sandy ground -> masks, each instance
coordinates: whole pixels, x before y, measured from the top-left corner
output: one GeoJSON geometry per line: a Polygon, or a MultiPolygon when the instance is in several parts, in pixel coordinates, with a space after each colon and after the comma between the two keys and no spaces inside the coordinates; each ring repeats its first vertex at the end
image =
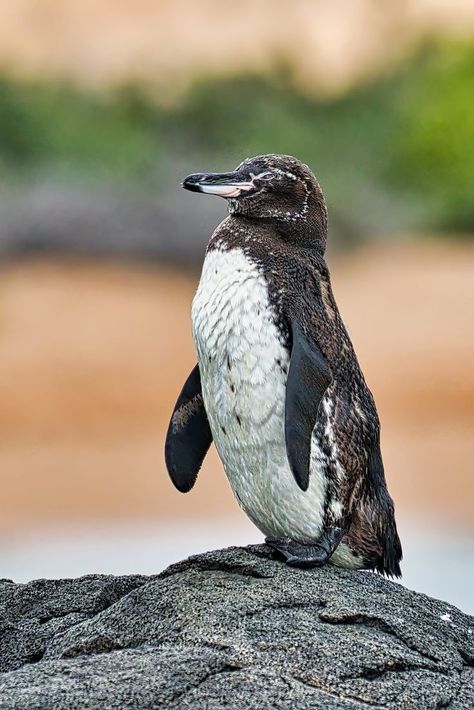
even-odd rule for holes
{"type": "MultiPolygon", "coordinates": [[[[214,451],[207,459],[195,489],[185,497],[175,491],[168,480],[162,457],[163,439],[173,402],[195,359],[189,324],[189,310],[196,279],[164,269],[84,263],[36,263],[3,266],[0,281],[0,526],[3,541],[27,530],[50,524],[148,519],[163,522],[178,517],[239,515],[214,451]]],[[[473,524],[472,444],[474,389],[474,336],[472,320],[474,301],[474,248],[465,246],[424,245],[362,251],[331,263],[334,289],[368,381],[374,393],[382,420],[383,448],[388,481],[400,513],[413,519],[428,517],[453,529],[473,524]]]]}

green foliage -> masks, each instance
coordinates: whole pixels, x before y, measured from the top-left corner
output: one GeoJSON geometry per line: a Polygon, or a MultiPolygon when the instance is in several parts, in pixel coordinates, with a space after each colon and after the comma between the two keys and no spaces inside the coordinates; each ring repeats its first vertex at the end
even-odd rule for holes
{"type": "Polygon", "coordinates": [[[88,180],[123,181],[132,184],[150,185],[165,176],[156,170],[159,163],[178,159],[189,164],[191,170],[228,168],[248,155],[270,152],[290,153],[303,159],[314,168],[328,195],[333,224],[348,236],[370,232],[414,228],[435,228],[474,232],[474,98],[474,42],[428,45],[391,74],[355,88],[339,99],[324,101],[298,87],[287,67],[279,67],[270,75],[249,74],[223,77],[204,77],[196,81],[178,105],[165,108],[138,87],[128,86],[105,97],[84,93],[68,86],[25,83],[4,79],[0,81],[0,167],[25,179],[39,170],[53,175],[60,172],[88,180]]]}
{"type": "Polygon", "coordinates": [[[159,145],[145,113],[141,110],[138,95],[130,91],[124,91],[108,99],[101,99],[93,95],[86,95],[64,85],[53,85],[18,83],[5,79],[0,81],[0,160],[3,166],[26,172],[38,167],[54,168],[60,166],[73,173],[94,172],[100,175],[110,172],[116,175],[133,176],[135,172],[149,168],[151,157],[156,154],[159,145]]]}
{"type": "Polygon", "coordinates": [[[467,43],[428,47],[418,62],[406,76],[399,92],[399,121],[392,151],[392,161],[387,176],[388,181],[393,178],[394,187],[402,187],[415,192],[430,210],[429,225],[461,230],[474,229],[474,43],[467,43]]]}

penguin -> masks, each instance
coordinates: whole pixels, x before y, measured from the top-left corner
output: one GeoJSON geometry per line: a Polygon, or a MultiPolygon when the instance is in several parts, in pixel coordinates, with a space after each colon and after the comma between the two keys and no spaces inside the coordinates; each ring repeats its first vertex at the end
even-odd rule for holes
{"type": "Polygon", "coordinates": [[[327,210],[321,187],[309,167],[292,156],[269,154],[246,159],[231,172],[191,174],[181,184],[187,190],[226,198],[229,214],[213,233],[207,247],[199,285],[192,304],[192,329],[198,361],[185,383],[173,411],[165,443],[165,460],[172,482],[181,493],[192,489],[209,446],[214,442],[235,497],[242,509],[262,533],[274,556],[296,567],[319,567],[328,562],[344,568],[374,570],[386,576],[401,577],[402,551],[396,525],[393,502],[387,489],[380,447],[380,426],[374,399],[367,385],[333,295],[325,254],[328,226],[327,210]]]}

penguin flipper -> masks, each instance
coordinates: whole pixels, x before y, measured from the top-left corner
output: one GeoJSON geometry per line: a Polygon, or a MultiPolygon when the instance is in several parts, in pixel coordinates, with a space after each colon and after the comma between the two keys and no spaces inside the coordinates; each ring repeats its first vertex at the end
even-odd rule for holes
{"type": "Polygon", "coordinates": [[[188,492],[193,486],[205,456],[212,442],[212,435],[204,405],[202,395],[199,366],[197,363],[185,383],[174,408],[167,433],[165,445],[165,459],[168,472],[173,483],[180,492],[188,492]]]}
{"type": "Polygon", "coordinates": [[[286,447],[289,464],[297,483],[304,492],[309,487],[309,476],[311,441],[319,407],[324,394],[332,379],[331,370],[324,356],[315,342],[308,339],[299,323],[293,319],[291,323],[292,347],[289,370],[286,386],[285,421],[285,429],[286,447]]]}

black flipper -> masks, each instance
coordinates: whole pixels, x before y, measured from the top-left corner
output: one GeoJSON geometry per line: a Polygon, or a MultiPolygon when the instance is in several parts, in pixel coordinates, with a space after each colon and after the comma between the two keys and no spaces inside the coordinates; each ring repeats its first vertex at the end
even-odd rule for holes
{"type": "Polygon", "coordinates": [[[317,345],[306,337],[301,326],[294,320],[291,324],[292,342],[292,351],[286,389],[285,432],[287,453],[289,464],[297,483],[303,491],[307,490],[309,483],[309,474],[311,439],[317,416],[319,406],[326,390],[332,379],[329,365],[317,345]]]}
{"type": "Polygon", "coordinates": [[[181,492],[188,492],[193,486],[205,456],[212,442],[212,435],[204,405],[202,396],[199,366],[196,365],[187,379],[176,403],[170,422],[166,438],[165,449],[165,460],[169,474],[174,485],[181,492]]]}
{"type": "Polygon", "coordinates": [[[393,501],[387,489],[380,447],[380,434],[378,429],[369,452],[367,468],[368,505],[371,511],[372,524],[382,552],[375,563],[375,568],[379,573],[393,577],[401,577],[400,562],[402,558],[402,549],[396,526],[393,501]]]}

